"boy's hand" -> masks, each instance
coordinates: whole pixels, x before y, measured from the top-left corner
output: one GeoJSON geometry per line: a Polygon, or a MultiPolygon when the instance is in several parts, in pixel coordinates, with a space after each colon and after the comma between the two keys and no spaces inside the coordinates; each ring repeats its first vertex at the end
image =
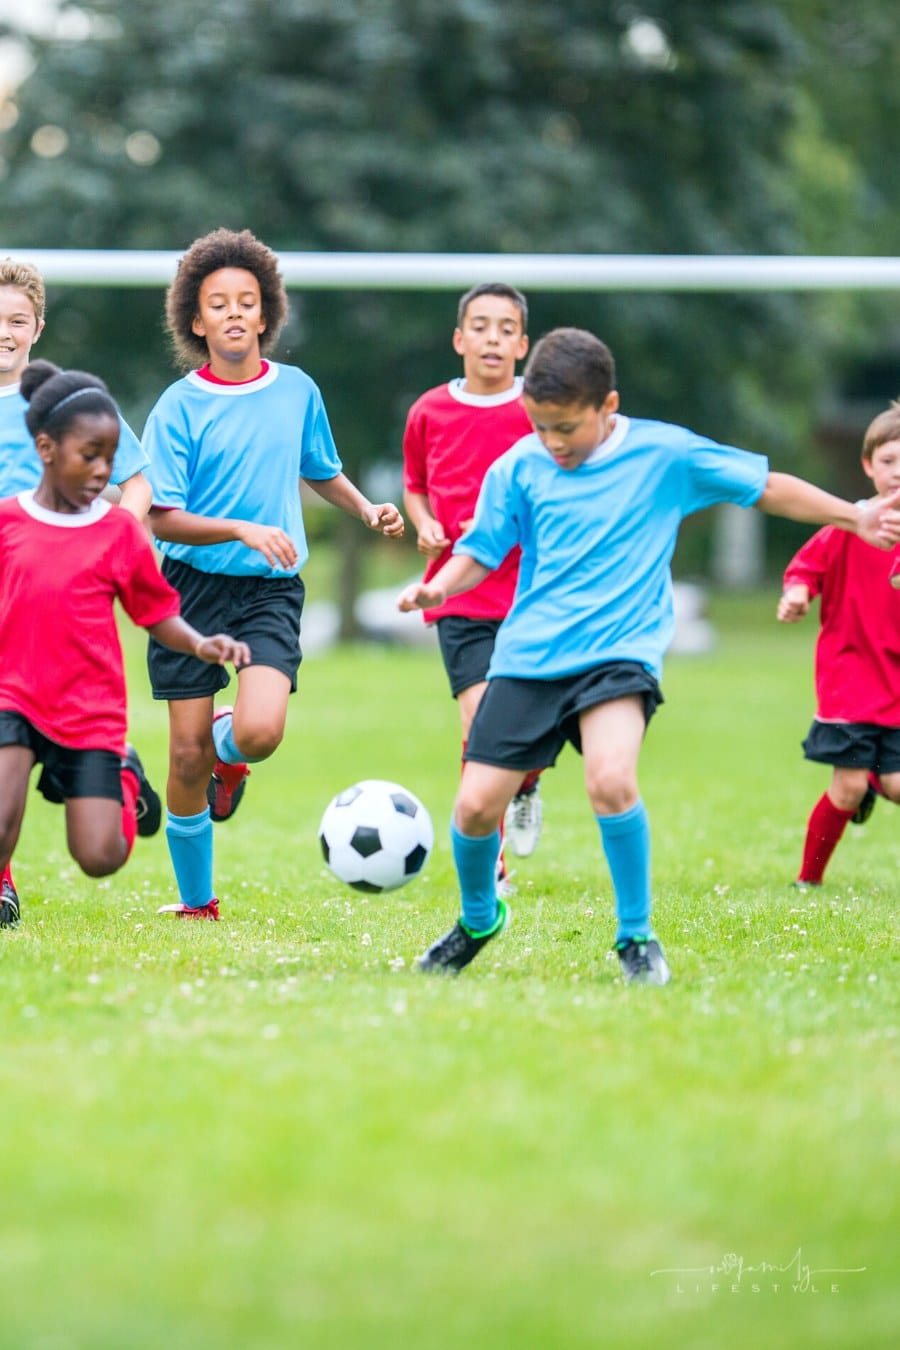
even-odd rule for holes
{"type": "Polygon", "coordinates": [[[796,622],[803,618],[808,612],[810,604],[810,595],[809,588],[804,584],[797,583],[787,587],[783,593],[777,609],[777,619],[782,622],[796,622]]]}
{"type": "Polygon", "coordinates": [[[379,531],[389,538],[402,538],[405,532],[405,524],[399,509],[392,503],[383,503],[369,506],[363,514],[363,518],[368,527],[379,531]]]}
{"type": "Polygon", "coordinates": [[[401,612],[408,612],[418,609],[424,609],[435,608],[444,602],[446,598],[444,591],[433,583],[416,582],[411,584],[404,589],[398,597],[397,606],[401,612]]]}
{"type": "Polygon", "coordinates": [[[279,527],[241,521],[237,538],[245,545],[262,553],[271,566],[279,566],[285,569],[293,567],[297,560],[297,551],[292,539],[279,527]]]}
{"type": "Polygon", "coordinates": [[[435,519],[430,519],[422,525],[418,532],[417,543],[417,550],[430,560],[436,560],[441,557],[450,542],[440,522],[435,519]]]}
{"type": "Polygon", "coordinates": [[[900,488],[887,496],[874,499],[862,507],[857,525],[857,534],[867,542],[884,549],[889,548],[900,542],[900,488]]]}
{"type": "Polygon", "coordinates": [[[236,640],[225,634],[218,634],[203,637],[197,645],[194,654],[200,659],[210,664],[224,665],[230,661],[237,670],[251,663],[251,654],[249,646],[244,642],[236,640]]]}

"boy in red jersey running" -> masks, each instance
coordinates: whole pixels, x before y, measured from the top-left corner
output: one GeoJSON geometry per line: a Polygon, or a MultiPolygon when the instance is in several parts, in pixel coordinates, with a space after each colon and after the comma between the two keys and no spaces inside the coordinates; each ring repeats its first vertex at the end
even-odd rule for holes
{"type": "MultiPolygon", "coordinates": [[[[209,662],[247,664],[249,648],[227,636],[203,637],[179,617],[179,596],[160,575],[147,535],[131,514],[103,500],[121,430],[116,406],[101,380],[82,371],[62,371],[47,361],[34,361],[22,372],[21,391],[27,403],[26,421],[44,470],[39,485],[0,502],[0,868],[8,865],[20,835],[30,774],[36,762],[43,765],[38,787],[49,801],[65,803],[67,839],[71,855],[88,876],[102,877],[118,870],[129,856],[136,833],[153,834],[160,825],[160,803],[145,777],[137,753],[125,741],[127,718],[125,681],[114,607],[117,598],[131,618],[165,643],[209,662]]],[[[20,920],[18,900],[4,893],[0,914],[0,927],[15,927],[20,920]]]]}
{"type": "MultiPolygon", "coordinates": [[[[502,283],[485,283],[470,290],[460,299],[452,346],[463,362],[463,376],[425,392],[409,410],[404,437],[404,508],[418,535],[418,550],[429,560],[423,580],[427,583],[448,559],[455,541],[470,527],[484,474],[493,462],[532,429],[521,399],[522,378],[515,375],[516,363],[527,354],[527,300],[517,289],[502,283]]],[[[511,607],[518,576],[520,552],[517,547],[479,586],[423,613],[426,623],[436,623],[442,657],[459,710],[464,754],[473,717],[486,689],[486,675],[499,625],[511,607]]],[[[530,856],[539,840],[542,818],[538,772],[527,773],[506,814],[505,835],[511,851],[519,856],[530,856]]],[[[501,853],[499,887],[509,889],[501,853]]]]}
{"type": "MultiPolygon", "coordinates": [[[[887,583],[900,558],[900,545],[885,552],[842,530],[829,526],[817,532],[798,552],[787,567],[777,617],[781,622],[797,622],[807,614],[812,598],[820,596],[820,628],[815,657],[816,715],[803,746],[806,758],[833,766],[831,783],[809,816],[798,885],[818,885],[849,821],[860,825],[869,819],[877,794],[900,803],[900,595],[887,583]]],[[[896,403],[871,422],[863,439],[862,466],[880,498],[900,487],[900,403],[896,403]]]]}

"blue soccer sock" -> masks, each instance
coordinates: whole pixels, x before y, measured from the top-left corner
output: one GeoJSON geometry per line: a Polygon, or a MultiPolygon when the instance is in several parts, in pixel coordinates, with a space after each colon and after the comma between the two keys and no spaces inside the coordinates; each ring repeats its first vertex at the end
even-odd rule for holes
{"type": "Polygon", "coordinates": [[[649,823],[644,803],[639,800],[631,809],[617,815],[597,817],[604,851],[610,871],[615,896],[617,919],[616,942],[639,936],[652,937],[650,879],[650,838],[649,823]]]}
{"type": "Polygon", "coordinates": [[[204,907],[214,896],[212,881],[213,865],[213,825],[208,807],[202,812],[194,816],[178,817],[167,811],[166,835],[181,902],[192,908],[204,907]]]}
{"type": "Polygon", "coordinates": [[[213,722],[212,735],[217,756],[223,763],[230,764],[255,763],[259,761],[247,756],[237,747],[233,732],[233,715],[230,711],[218,715],[213,722]]]}
{"type": "Polygon", "coordinates": [[[450,833],[453,855],[460,886],[463,925],[472,934],[482,934],[492,929],[496,923],[499,912],[496,889],[496,866],[500,851],[500,829],[485,837],[473,837],[462,834],[451,820],[450,833]]]}

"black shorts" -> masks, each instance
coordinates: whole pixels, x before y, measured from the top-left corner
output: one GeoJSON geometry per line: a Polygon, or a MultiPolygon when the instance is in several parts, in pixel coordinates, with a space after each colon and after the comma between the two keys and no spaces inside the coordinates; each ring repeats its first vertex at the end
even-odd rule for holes
{"type": "Polygon", "coordinates": [[[640,663],[622,661],[605,664],[575,675],[552,680],[523,679],[500,677],[491,679],[473,720],[464,759],[523,771],[552,766],[567,741],[581,754],[580,714],[599,704],[634,695],[642,698],[646,723],[664,699],[656,678],[640,663]]]}
{"type": "Polygon", "coordinates": [[[48,738],[18,712],[0,710],[0,746],[21,746],[32,751],[37,762],[44,766],[36,787],[48,801],[59,804],[70,798],[98,797],[123,802],[121,787],[121,757],[114,752],[101,749],[74,749],[62,746],[48,738]]]}
{"type": "Polygon", "coordinates": [[[454,699],[467,688],[485,681],[501,620],[475,619],[453,615],[438,619],[437,625],[439,644],[454,699]]]}
{"type": "MultiPolygon", "coordinates": [[[[165,557],[161,572],[181,595],[181,616],[204,636],[225,633],[250,645],[251,665],[270,666],[284,673],[291,681],[291,693],[297,689],[297,672],[301,662],[300,625],[306,587],[299,576],[281,577],[236,576],[205,573],[182,562],[165,557]]],[[[230,682],[228,669],[170,649],[150,637],[148,649],[148,667],[154,699],[176,700],[212,696],[230,682]]]]}
{"type": "Polygon", "coordinates": [[[802,744],[806,759],[838,767],[867,769],[877,773],[894,773],[900,771],[900,729],[865,723],[831,723],[814,720],[807,736],[802,744]]]}

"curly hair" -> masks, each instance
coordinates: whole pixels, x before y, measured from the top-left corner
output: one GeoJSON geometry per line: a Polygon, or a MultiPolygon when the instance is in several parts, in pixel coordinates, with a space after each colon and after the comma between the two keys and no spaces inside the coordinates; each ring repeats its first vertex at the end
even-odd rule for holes
{"type": "Polygon", "coordinates": [[[205,362],[209,355],[206,339],[192,332],[192,324],[198,312],[201,286],[206,277],[223,268],[236,268],[248,271],[256,277],[260,287],[262,312],[267,326],[260,336],[260,353],[266,356],[274,347],[288,314],[287,296],[275,254],[248,230],[237,232],[220,228],[196,240],[180,260],[175,277],[166,294],[166,324],[179,364],[187,370],[205,362]]]}
{"type": "Polygon", "coordinates": [[[25,413],[25,422],[33,438],[43,430],[56,441],[66,432],[77,417],[83,414],[109,414],[118,420],[118,409],[104,382],[93,374],[78,370],[63,370],[48,360],[35,360],[27,365],[22,373],[20,392],[29,405],[25,413]]]}
{"type": "Polygon", "coordinates": [[[16,261],[10,257],[0,260],[0,286],[8,286],[22,291],[32,304],[38,324],[44,318],[46,302],[45,287],[42,275],[32,264],[16,261]]]}

